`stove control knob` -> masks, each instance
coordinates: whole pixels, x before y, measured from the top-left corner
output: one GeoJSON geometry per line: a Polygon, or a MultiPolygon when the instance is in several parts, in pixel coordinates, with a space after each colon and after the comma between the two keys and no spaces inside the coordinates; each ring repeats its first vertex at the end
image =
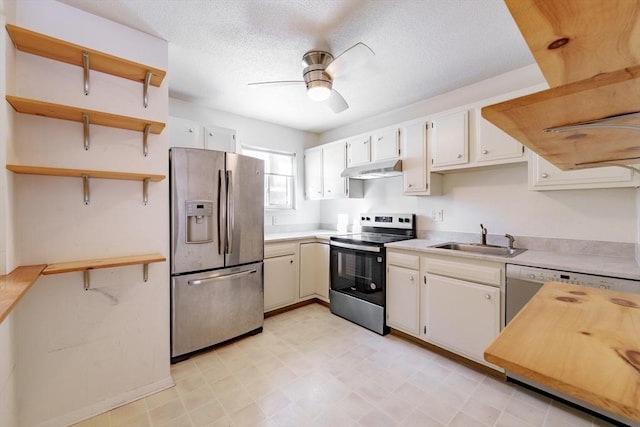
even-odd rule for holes
{"type": "Polygon", "coordinates": [[[371,290],[375,290],[377,287],[377,285],[376,284],[372,282],[371,284],[370,282],[370,288],[371,290]]]}
{"type": "Polygon", "coordinates": [[[405,218],[404,220],[407,224],[408,222],[409,224],[410,220],[409,218],[405,218]]]}
{"type": "Polygon", "coordinates": [[[398,221],[402,223],[403,221],[404,223],[404,219],[403,218],[399,218],[398,221]]]}
{"type": "Polygon", "coordinates": [[[369,221],[371,220],[370,217],[366,217],[366,220],[369,221]]]}
{"type": "Polygon", "coordinates": [[[361,220],[364,221],[365,219],[364,215],[363,217],[362,215],[361,220]]]}

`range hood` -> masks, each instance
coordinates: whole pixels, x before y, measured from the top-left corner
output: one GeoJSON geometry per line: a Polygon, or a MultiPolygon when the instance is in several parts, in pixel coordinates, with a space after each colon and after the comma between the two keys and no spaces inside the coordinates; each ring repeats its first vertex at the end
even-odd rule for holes
{"type": "Polygon", "coordinates": [[[391,161],[386,161],[366,164],[347,168],[341,173],[341,177],[345,177],[355,179],[373,179],[397,176],[402,174],[402,160],[389,160],[391,161]]]}

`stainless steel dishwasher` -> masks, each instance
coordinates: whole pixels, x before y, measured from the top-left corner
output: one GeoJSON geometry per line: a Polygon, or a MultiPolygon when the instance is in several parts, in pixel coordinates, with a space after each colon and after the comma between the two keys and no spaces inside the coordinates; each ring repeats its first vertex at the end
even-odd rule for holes
{"type": "MultiPolygon", "coordinates": [[[[640,294],[640,281],[602,276],[511,264],[507,264],[506,268],[505,305],[505,324],[509,323],[543,285],[546,281],[555,281],[573,284],[581,286],[600,288],[631,293],[640,294]]],[[[585,409],[589,412],[617,425],[636,425],[630,420],[620,416],[558,392],[529,379],[507,371],[506,374],[508,381],[517,383],[544,393],[585,409]]]]}

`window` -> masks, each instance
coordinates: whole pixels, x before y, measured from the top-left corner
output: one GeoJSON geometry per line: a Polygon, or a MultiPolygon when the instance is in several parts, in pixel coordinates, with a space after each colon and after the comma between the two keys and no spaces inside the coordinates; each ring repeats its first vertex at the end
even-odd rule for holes
{"type": "Polygon", "coordinates": [[[242,146],[242,154],[257,158],[264,160],[265,166],[264,195],[264,205],[265,209],[291,209],[295,208],[295,153],[289,153],[253,147],[242,146]]]}

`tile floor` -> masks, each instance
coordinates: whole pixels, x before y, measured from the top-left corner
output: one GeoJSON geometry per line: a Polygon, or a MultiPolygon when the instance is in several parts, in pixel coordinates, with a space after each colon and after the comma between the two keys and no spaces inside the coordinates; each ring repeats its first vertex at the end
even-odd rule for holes
{"type": "Polygon", "coordinates": [[[155,426],[187,427],[204,426],[417,426],[485,426],[516,427],[539,426],[560,427],[603,426],[608,424],[583,413],[514,385],[504,383],[394,336],[380,336],[331,314],[325,306],[314,304],[266,319],[263,333],[196,356],[171,367],[176,386],[80,423],[78,427],[155,426]]]}

